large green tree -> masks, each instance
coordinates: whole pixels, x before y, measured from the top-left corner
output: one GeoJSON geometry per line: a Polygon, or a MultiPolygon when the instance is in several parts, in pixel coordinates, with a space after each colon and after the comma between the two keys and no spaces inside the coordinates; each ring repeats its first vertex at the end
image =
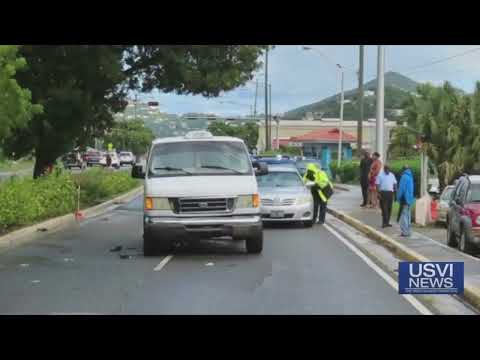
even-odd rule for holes
{"type": "Polygon", "coordinates": [[[411,96],[406,104],[404,117],[410,125],[425,135],[425,141],[422,149],[434,164],[438,174],[441,188],[450,183],[459,175],[464,172],[472,172],[477,165],[480,154],[480,83],[477,83],[476,89],[473,95],[466,95],[453,88],[447,81],[442,87],[435,87],[429,84],[418,86],[418,96],[411,96]]]}
{"type": "Polygon", "coordinates": [[[33,102],[43,105],[45,111],[40,114],[25,128],[15,130],[5,143],[8,148],[20,155],[34,151],[36,158],[34,176],[38,176],[61,155],[75,146],[88,144],[92,137],[103,137],[114,125],[113,114],[123,110],[126,104],[125,100],[129,90],[137,90],[148,92],[155,89],[165,92],[175,92],[179,94],[200,94],[208,97],[217,96],[223,91],[234,89],[252,78],[255,70],[261,65],[259,57],[266,46],[232,45],[215,46],[203,45],[146,45],[124,46],[83,45],[39,46],[24,45],[20,47],[20,52],[29,65],[28,69],[16,76],[20,85],[31,90],[33,102]]]}
{"type": "Polygon", "coordinates": [[[243,125],[230,125],[219,121],[215,121],[209,125],[208,129],[213,135],[218,136],[229,136],[241,138],[245,143],[250,151],[257,147],[256,146],[258,141],[258,125],[254,123],[247,123],[243,125]]]}
{"type": "Polygon", "coordinates": [[[40,105],[32,105],[31,98],[31,92],[27,89],[21,87],[17,82],[15,78],[17,71],[26,68],[26,60],[18,55],[18,46],[14,45],[0,45],[0,149],[5,139],[10,136],[13,130],[26,127],[28,123],[34,115],[40,113],[42,109],[40,105]]]}
{"type": "Polygon", "coordinates": [[[104,138],[104,143],[112,143],[115,148],[128,151],[132,151],[137,156],[141,155],[147,152],[150,144],[155,137],[151,129],[145,126],[143,120],[138,119],[127,121],[118,121],[108,134],[104,138]]]}

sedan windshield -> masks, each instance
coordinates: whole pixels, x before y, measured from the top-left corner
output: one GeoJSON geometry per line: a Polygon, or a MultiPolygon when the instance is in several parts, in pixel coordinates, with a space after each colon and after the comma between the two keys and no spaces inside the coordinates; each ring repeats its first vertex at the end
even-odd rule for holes
{"type": "Polygon", "coordinates": [[[202,175],[252,175],[252,166],[245,145],[239,142],[205,141],[192,141],[190,142],[181,142],[158,144],[153,148],[149,166],[149,177],[183,176],[202,175]]]}
{"type": "Polygon", "coordinates": [[[298,187],[303,186],[303,182],[297,173],[293,172],[270,172],[266,175],[257,177],[258,187],[298,187]]]}

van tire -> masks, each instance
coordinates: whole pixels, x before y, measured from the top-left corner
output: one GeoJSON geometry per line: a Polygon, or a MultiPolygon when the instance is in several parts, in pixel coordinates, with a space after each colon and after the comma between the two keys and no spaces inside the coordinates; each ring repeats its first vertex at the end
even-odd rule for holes
{"type": "Polygon", "coordinates": [[[154,256],[157,250],[155,246],[156,245],[152,238],[144,234],[143,239],[143,249],[144,255],[145,257],[154,256]]]}
{"type": "Polygon", "coordinates": [[[252,254],[258,254],[262,252],[263,248],[263,231],[260,231],[253,236],[246,239],[246,245],[247,253],[252,254]]]}

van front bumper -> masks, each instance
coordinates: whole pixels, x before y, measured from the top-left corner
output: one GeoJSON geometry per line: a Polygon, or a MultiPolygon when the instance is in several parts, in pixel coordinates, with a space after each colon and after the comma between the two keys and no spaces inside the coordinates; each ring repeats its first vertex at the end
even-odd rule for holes
{"type": "Polygon", "coordinates": [[[156,238],[164,240],[189,240],[201,238],[207,238],[228,236],[235,240],[243,240],[255,236],[263,230],[262,222],[260,215],[231,216],[229,217],[198,217],[194,218],[176,217],[152,217],[144,215],[144,235],[154,239],[156,238]]]}

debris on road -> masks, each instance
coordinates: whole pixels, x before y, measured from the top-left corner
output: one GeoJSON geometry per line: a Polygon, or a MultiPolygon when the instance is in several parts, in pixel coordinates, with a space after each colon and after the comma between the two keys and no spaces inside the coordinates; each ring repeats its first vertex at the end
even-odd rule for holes
{"type": "Polygon", "coordinates": [[[120,258],[123,259],[134,259],[135,257],[133,255],[125,254],[120,254],[120,258]]]}
{"type": "Polygon", "coordinates": [[[204,265],[206,266],[214,266],[214,263],[213,262],[209,262],[204,265]]]}
{"type": "Polygon", "coordinates": [[[117,246],[115,247],[111,249],[110,248],[110,252],[117,252],[121,251],[123,247],[121,246],[117,246]]]}
{"type": "Polygon", "coordinates": [[[67,262],[73,262],[76,261],[72,258],[64,258],[64,261],[67,262]]]}
{"type": "Polygon", "coordinates": [[[46,228],[38,228],[37,231],[40,232],[45,232],[49,230],[46,228]]]}
{"type": "Polygon", "coordinates": [[[31,282],[34,284],[40,283],[40,280],[32,280],[31,282]]]}
{"type": "Polygon", "coordinates": [[[25,263],[21,264],[20,263],[20,267],[29,267],[29,264],[25,263]]]}

